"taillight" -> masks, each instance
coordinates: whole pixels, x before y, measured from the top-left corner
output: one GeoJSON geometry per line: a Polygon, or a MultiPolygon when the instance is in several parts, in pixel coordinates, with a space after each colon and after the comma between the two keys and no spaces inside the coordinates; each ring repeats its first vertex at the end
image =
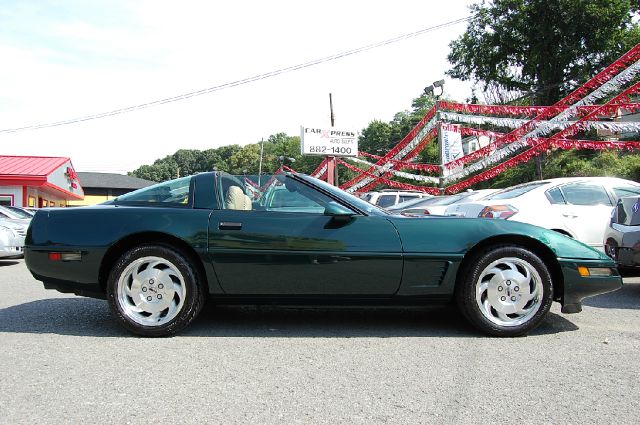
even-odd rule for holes
{"type": "Polygon", "coordinates": [[[81,261],[82,257],[82,252],[48,252],[48,259],[51,261],[81,261]]]}
{"type": "Polygon", "coordinates": [[[428,209],[424,209],[423,214],[426,215],[430,215],[430,213],[428,209]]]}
{"type": "Polygon", "coordinates": [[[508,219],[519,211],[517,209],[509,205],[494,205],[492,206],[486,206],[480,213],[477,217],[485,218],[508,219]]]}

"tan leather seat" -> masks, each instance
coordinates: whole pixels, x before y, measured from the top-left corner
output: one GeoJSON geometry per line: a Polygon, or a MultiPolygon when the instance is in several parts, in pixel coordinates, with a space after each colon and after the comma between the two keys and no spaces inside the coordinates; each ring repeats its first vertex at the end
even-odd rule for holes
{"type": "Polygon", "coordinates": [[[248,196],[244,194],[243,190],[237,186],[230,186],[227,192],[225,203],[225,209],[242,210],[252,210],[252,204],[251,200],[248,196]]]}

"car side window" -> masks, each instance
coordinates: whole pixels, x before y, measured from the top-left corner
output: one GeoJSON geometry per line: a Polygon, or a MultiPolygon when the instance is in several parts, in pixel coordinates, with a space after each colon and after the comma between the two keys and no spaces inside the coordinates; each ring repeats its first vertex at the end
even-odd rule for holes
{"type": "Polygon", "coordinates": [[[396,195],[394,194],[392,195],[382,195],[378,198],[377,205],[383,208],[395,205],[396,201],[396,195]]]}
{"type": "Polygon", "coordinates": [[[613,205],[606,191],[603,186],[595,184],[583,183],[574,183],[572,184],[568,184],[562,187],[562,192],[567,202],[574,205],[613,205]]]}
{"type": "Polygon", "coordinates": [[[334,202],[332,198],[290,177],[283,175],[278,175],[271,179],[269,184],[264,189],[255,203],[254,201],[255,208],[253,209],[269,212],[304,213],[313,214],[324,214],[325,209],[330,202],[334,202]]]}
{"type": "Polygon", "coordinates": [[[566,202],[563,195],[562,196],[562,192],[559,187],[555,187],[545,192],[546,195],[551,204],[566,204],[566,202]]]}

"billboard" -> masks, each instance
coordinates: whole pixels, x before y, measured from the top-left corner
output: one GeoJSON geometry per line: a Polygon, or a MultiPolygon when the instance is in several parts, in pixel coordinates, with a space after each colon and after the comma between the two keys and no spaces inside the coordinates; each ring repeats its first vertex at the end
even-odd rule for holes
{"type": "MultiPolygon", "coordinates": [[[[442,123],[440,131],[440,144],[441,164],[443,165],[460,158],[464,156],[460,126],[453,124],[446,124],[442,123]]],[[[460,172],[462,170],[462,166],[451,169],[443,168],[443,177],[460,172]]]]}
{"type": "Polygon", "coordinates": [[[339,156],[350,156],[354,157],[358,156],[358,136],[356,131],[334,128],[308,127],[301,126],[301,154],[306,155],[339,156]]]}

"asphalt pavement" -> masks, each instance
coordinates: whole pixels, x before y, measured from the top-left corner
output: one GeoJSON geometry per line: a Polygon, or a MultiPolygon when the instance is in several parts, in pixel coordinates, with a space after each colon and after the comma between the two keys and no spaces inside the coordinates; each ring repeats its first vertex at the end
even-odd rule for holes
{"type": "Polygon", "coordinates": [[[107,423],[159,423],[334,424],[637,424],[640,407],[640,279],[626,279],[622,290],[587,300],[581,314],[563,315],[555,304],[547,321],[528,337],[505,339],[483,336],[470,327],[452,306],[400,309],[236,307],[207,308],[192,325],[176,337],[150,339],[131,336],[114,322],[105,301],[47,291],[28,273],[23,260],[0,260],[0,423],[12,424],[107,423]]]}

